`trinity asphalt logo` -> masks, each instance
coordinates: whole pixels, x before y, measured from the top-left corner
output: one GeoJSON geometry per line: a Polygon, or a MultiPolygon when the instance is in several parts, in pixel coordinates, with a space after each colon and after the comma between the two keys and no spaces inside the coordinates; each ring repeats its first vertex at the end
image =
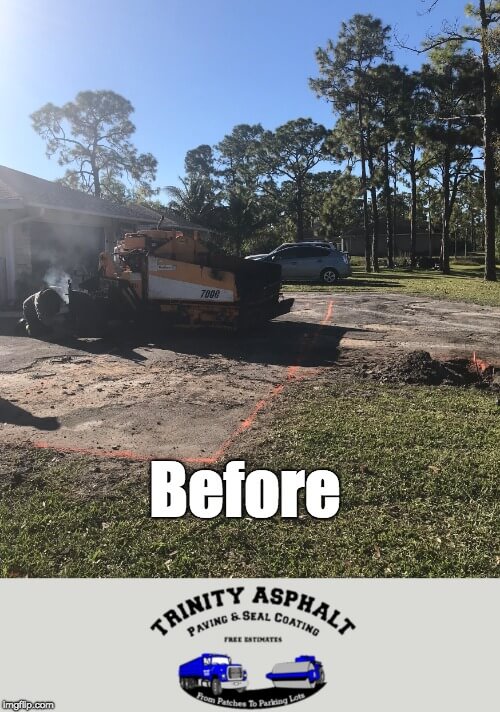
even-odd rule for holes
{"type": "Polygon", "coordinates": [[[327,671],[331,668],[332,656],[339,641],[356,630],[356,624],[338,608],[312,594],[302,593],[294,589],[250,584],[205,591],[170,606],[150,625],[150,629],[169,643],[166,651],[173,680],[178,679],[180,697],[184,698],[184,693],[197,701],[217,706],[245,709],[271,708],[303,701],[327,687],[327,671]]]}
{"type": "Polygon", "coordinates": [[[256,708],[280,706],[304,700],[321,689],[326,683],[323,664],[311,655],[299,655],[292,661],[276,663],[266,677],[272,684],[262,688],[247,689],[249,674],[240,663],[235,663],[228,655],[215,653],[204,653],[198,657],[179,666],[179,681],[183,690],[200,701],[221,706],[245,708],[256,708]]]}

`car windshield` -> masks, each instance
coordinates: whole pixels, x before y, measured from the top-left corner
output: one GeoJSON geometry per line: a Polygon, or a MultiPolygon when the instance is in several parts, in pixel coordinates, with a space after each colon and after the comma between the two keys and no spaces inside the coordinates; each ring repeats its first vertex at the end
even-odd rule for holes
{"type": "Polygon", "coordinates": [[[225,656],[216,656],[212,657],[212,665],[214,665],[227,664],[227,665],[231,664],[231,660],[229,657],[225,656]]]}

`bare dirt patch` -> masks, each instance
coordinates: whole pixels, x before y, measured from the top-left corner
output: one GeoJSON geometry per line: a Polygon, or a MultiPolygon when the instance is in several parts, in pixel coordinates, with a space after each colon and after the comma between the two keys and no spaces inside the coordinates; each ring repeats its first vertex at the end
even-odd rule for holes
{"type": "Polygon", "coordinates": [[[500,381],[496,376],[494,368],[482,361],[471,359],[454,359],[443,361],[433,358],[427,351],[417,350],[401,354],[393,359],[387,359],[382,362],[371,367],[366,363],[362,365],[358,372],[361,377],[369,377],[384,383],[395,383],[421,385],[436,385],[473,386],[485,389],[500,390],[500,381]]]}
{"type": "Polygon", "coordinates": [[[314,377],[321,368],[329,379],[345,369],[357,377],[378,367],[378,380],[394,378],[395,361],[411,351],[428,351],[433,363],[402,364],[395,371],[399,383],[464,382],[470,376],[450,361],[462,358],[468,362],[474,352],[494,365],[500,365],[500,309],[425,299],[410,295],[333,293],[297,293],[294,310],[261,331],[237,336],[199,332],[169,332],[155,342],[129,334],[108,342],[81,340],[68,344],[47,343],[13,335],[0,335],[0,443],[37,445],[94,456],[151,459],[156,457],[197,463],[227,454],[229,447],[243,430],[259,428],[263,411],[293,379],[314,377]],[[444,369],[433,360],[451,363],[444,369]]]}

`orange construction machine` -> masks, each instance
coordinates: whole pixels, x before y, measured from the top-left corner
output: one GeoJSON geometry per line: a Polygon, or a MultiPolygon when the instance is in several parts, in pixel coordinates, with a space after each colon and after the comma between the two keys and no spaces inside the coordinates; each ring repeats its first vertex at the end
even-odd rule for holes
{"type": "Polygon", "coordinates": [[[24,304],[24,316],[30,335],[42,335],[45,331],[63,326],[75,335],[90,336],[105,334],[111,321],[137,322],[142,325],[166,323],[180,325],[217,327],[235,330],[251,328],[290,311],[294,299],[283,299],[281,293],[281,267],[275,264],[241,259],[218,252],[194,230],[176,229],[155,229],[126,234],[117,244],[112,254],[101,253],[98,274],[80,284],[79,291],[69,285],[67,299],[54,288],[49,287],[28,298],[24,304]]]}

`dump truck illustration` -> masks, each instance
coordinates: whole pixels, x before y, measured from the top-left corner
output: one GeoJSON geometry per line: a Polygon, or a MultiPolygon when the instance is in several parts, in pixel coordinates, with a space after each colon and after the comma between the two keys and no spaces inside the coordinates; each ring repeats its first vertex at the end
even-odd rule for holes
{"type": "Polygon", "coordinates": [[[50,287],[28,297],[23,304],[24,317],[29,335],[38,337],[65,328],[75,336],[104,336],[111,321],[134,323],[141,326],[169,324],[216,327],[234,330],[252,328],[290,311],[294,299],[283,299],[281,293],[281,267],[276,264],[246,260],[220,253],[194,229],[155,229],[126,234],[116,245],[112,254],[106,252],[100,254],[98,274],[80,283],[78,291],[69,284],[67,298],[56,288],[50,287]]]}
{"type": "Polygon", "coordinates": [[[235,690],[241,693],[247,686],[247,673],[239,663],[233,663],[229,656],[216,653],[204,653],[199,657],[179,666],[179,677],[181,688],[188,690],[203,687],[209,687],[214,696],[220,696],[224,690],[235,690]]]}
{"type": "Polygon", "coordinates": [[[272,681],[274,687],[281,688],[293,688],[312,689],[318,684],[322,684],[326,681],[323,666],[314,656],[301,655],[295,658],[295,662],[289,662],[279,663],[274,666],[271,672],[265,676],[272,681]]]}

